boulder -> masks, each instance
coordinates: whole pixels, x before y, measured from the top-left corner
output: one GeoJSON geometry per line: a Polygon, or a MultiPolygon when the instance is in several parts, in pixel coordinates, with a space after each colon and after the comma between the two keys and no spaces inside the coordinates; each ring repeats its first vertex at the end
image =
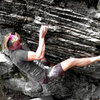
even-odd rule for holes
{"type": "MultiPolygon", "coordinates": [[[[86,0],[69,0],[71,1],[65,0],[41,0],[43,1],[37,0],[36,1],[30,0],[21,0],[23,1],[15,0],[1,0],[0,3],[0,24],[1,30],[5,30],[7,31],[2,31],[2,34],[0,34],[0,37],[6,33],[9,28],[12,29],[20,34],[23,39],[28,45],[31,50],[36,50],[36,49],[38,45],[38,38],[39,30],[41,25],[45,24],[49,26],[49,30],[46,36],[46,51],[45,55],[48,60],[48,61],[52,62],[56,64],[70,57],[87,57],[96,56],[100,54],[100,20],[99,9],[100,2],[97,0],[86,0]],[[98,5],[98,11],[90,7],[94,6],[97,10],[97,3],[98,5]],[[87,9],[90,8],[92,9],[87,9]]],[[[8,88],[15,89],[13,90],[19,91],[31,97],[46,96],[52,95],[57,98],[61,98],[71,100],[73,99],[78,100],[87,100],[91,99],[92,100],[100,98],[100,86],[99,82],[100,78],[100,72],[99,74],[100,66],[99,68],[100,63],[98,62],[95,63],[81,68],[76,67],[69,70],[62,76],[52,81],[45,85],[45,84],[41,85],[29,76],[30,73],[20,74],[24,72],[21,72],[24,70],[17,69],[17,74],[16,72],[13,68],[13,64],[8,65],[8,60],[4,59],[1,59],[0,66],[2,70],[1,69],[0,75],[2,76],[3,80],[3,84],[8,88]],[[21,74],[21,77],[19,79],[15,77],[16,75],[21,74]],[[10,74],[9,78],[7,73],[10,73],[14,71],[14,75],[10,74]],[[28,82],[25,78],[26,75],[28,78],[28,82]],[[34,83],[35,85],[32,84],[34,83]]],[[[4,57],[2,53],[1,56],[4,57]]]]}

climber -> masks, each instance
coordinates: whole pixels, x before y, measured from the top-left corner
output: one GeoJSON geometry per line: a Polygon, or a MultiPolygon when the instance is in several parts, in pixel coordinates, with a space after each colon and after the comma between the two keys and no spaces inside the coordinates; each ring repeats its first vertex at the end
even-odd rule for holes
{"type": "Polygon", "coordinates": [[[40,83],[46,83],[50,81],[55,78],[60,76],[63,75],[64,72],[71,68],[76,66],[79,67],[83,67],[87,65],[91,64],[97,61],[100,61],[100,56],[93,57],[79,58],[71,58],[67,59],[64,61],[63,61],[52,67],[49,67],[47,66],[43,68],[39,67],[39,68],[33,66],[32,66],[32,63],[33,63],[33,60],[40,60],[44,59],[45,49],[45,35],[46,35],[48,30],[48,26],[44,25],[42,25],[39,32],[39,42],[38,47],[36,51],[37,52],[31,51],[27,51],[23,49],[20,39],[20,35],[16,33],[14,35],[10,33],[5,36],[3,44],[3,48],[10,51],[10,56],[14,64],[25,71],[24,68],[24,67],[28,68],[28,66],[30,66],[34,67],[33,68],[33,72],[36,72],[33,74],[40,83]]]}

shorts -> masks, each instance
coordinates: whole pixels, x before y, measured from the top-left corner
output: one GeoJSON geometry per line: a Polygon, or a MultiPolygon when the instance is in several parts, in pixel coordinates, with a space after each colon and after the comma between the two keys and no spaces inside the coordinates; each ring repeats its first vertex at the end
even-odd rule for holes
{"type": "Polygon", "coordinates": [[[62,67],[60,63],[52,67],[49,67],[49,68],[45,70],[45,74],[41,81],[39,82],[41,83],[45,83],[45,84],[54,79],[60,76],[64,73],[64,69],[63,71],[62,67]]]}

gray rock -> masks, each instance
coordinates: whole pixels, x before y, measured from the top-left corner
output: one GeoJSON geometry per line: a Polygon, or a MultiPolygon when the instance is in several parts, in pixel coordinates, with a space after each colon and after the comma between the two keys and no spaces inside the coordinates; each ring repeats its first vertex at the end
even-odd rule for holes
{"type": "Polygon", "coordinates": [[[37,96],[35,97],[40,96],[41,96],[41,95],[42,89],[41,91],[42,87],[39,85],[40,84],[35,81],[34,82],[34,83],[30,81],[26,82],[27,81],[23,78],[17,79],[19,78],[14,78],[7,80],[3,80],[2,83],[6,88],[8,88],[24,93],[26,95],[33,97],[37,96]]]}
{"type": "Polygon", "coordinates": [[[55,100],[50,96],[47,96],[43,97],[31,99],[29,100],[55,100]]]}
{"type": "MultiPolygon", "coordinates": [[[[5,35],[6,31],[8,33],[9,28],[8,27],[14,28],[22,37],[28,44],[28,45],[32,50],[37,48],[38,40],[39,29],[41,25],[42,24],[46,24],[49,26],[49,30],[47,35],[46,36],[46,56],[51,63],[52,61],[55,65],[56,64],[62,61],[67,58],[72,57],[80,57],[95,56],[100,54],[100,33],[99,10],[94,10],[88,9],[85,3],[83,2],[79,2],[75,0],[65,1],[67,0],[62,0],[58,2],[58,0],[42,0],[40,3],[40,0],[36,0],[35,2],[32,0],[21,0],[23,1],[15,0],[1,0],[0,3],[0,26],[1,26],[0,30],[4,30],[0,36],[5,35]]],[[[28,84],[24,78],[17,79],[14,76],[9,79],[5,79],[3,80],[4,84],[8,88],[14,89],[14,90],[23,92],[26,95],[33,97],[53,95],[58,98],[63,98],[70,100],[85,100],[96,99],[100,98],[100,93],[99,95],[100,89],[99,84],[100,76],[99,69],[100,71],[99,62],[92,64],[83,68],[76,68],[78,67],[68,70],[64,75],[64,76],[58,78],[52,81],[45,85],[40,86],[39,83],[38,83],[34,81],[35,85],[34,84],[35,88],[31,83],[31,79],[29,78],[28,84]],[[27,86],[27,88],[24,87],[27,86]]],[[[0,75],[5,75],[6,73],[10,73],[12,70],[12,64],[7,63],[6,59],[1,59],[0,66],[1,68],[0,75]]],[[[94,6],[97,7],[94,5],[88,5],[88,7],[94,6]]],[[[18,73],[14,73],[16,77],[16,74],[21,73],[20,71],[18,73]]],[[[98,3],[98,7],[99,9],[100,2],[98,3]]],[[[1,53],[1,57],[5,58],[4,57],[1,53]]],[[[0,38],[1,42],[3,38],[0,38]]],[[[27,75],[30,73],[26,73],[27,75]]]]}
{"type": "Polygon", "coordinates": [[[0,51],[0,75],[1,75],[11,72],[13,65],[13,64],[10,59],[6,56],[4,55],[6,54],[2,54],[0,51]]]}

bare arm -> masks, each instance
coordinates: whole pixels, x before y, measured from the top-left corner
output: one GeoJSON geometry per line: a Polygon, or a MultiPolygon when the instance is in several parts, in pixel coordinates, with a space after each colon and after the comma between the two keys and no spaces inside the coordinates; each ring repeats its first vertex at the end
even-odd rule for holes
{"type": "Polygon", "coordinates": [[[45,49],[45,36],[47,32],[48,28],[47,26],[41,26],[39,36],[39,44],[37,49],[36,52],[30,51],[28,52],[28,56],[27,60],[29,61],[34,60],[39,60],[43,58],[44,57],[45,49]]]}

